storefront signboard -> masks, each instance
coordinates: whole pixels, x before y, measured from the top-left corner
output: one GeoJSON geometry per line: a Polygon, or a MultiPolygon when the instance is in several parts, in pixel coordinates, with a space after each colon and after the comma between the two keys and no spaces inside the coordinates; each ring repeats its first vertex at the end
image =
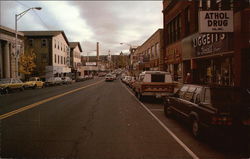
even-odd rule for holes
{"type": "Polygon", "coordinates": [[[232,41],[229,39],[232,39],[232,35],[231,34],[221,33],[208,33],[206,34],[200,34],[193,38],[193,47],[194,47],[196,52],[196,56],[201,56],[213,54],[223,52],[230,51],[232,46],[230,45],[232,41]]]}
{"type": "Polygon", "coordinates": [[[222,32],[233,32],[233,11],[226,10],[222,10],[220,11],[200,11],[199,14],[199,32],[202,33],[222,32]]]}
{"type": "Polygon", "coordinates": [[[86,62],[86,66],[96,66],[97,65],[96,62],[86,62]]]}

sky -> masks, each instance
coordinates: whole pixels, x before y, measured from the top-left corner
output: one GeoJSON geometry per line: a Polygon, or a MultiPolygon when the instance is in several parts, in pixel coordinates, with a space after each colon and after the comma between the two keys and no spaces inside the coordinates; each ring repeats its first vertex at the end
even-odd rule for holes
{"type": "Polygon", "coordinates": [[[63,30],[70,42],[80,42],[83,51],[82,55],[96,55],[96,43],[99,42],[100,50],[100,55],[107,55],[110,49],[110,54],[119,54],[121,51],[128,54],[129,46],[138,46],[143,44],[154,32],[163,27],[162,1],[0,1],[0,25],[15,29],[15,14],[18,14],[31,7],[42,7],[42,10],[31,10],[24,15],[18,22],[18,31],[59,30],[63,30]]]}

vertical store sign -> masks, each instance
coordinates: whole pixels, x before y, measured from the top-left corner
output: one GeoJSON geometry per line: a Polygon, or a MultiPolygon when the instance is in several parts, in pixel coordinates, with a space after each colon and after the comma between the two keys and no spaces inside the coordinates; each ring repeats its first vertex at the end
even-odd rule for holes
{"type": "Polygon", "coordinates": [[[225,11],[220,10],[222,11],[200,11],[199,14],[199,32],[202,33],[207,33],[224,32],[233,32],[233,11],[229,10],[223,10],[225,11]]]}

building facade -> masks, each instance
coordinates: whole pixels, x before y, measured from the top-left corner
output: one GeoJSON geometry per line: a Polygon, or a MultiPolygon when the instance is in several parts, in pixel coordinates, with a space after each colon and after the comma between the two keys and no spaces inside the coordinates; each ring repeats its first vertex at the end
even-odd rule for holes
{"type": "Polygon", "coordinates": [[[75,79],[79,76],[83,76],[81,74],[81,69],[82,71],[81,66],[82,66],[81,61],[81,54],[82,50],[81,46],[79,42],[69,42],[70,50],[70,64],[72,76],[73,79],[75,79]]]}
{"type": "Polygon", "coordinates": [[[24,51],[23,33],[19,32],[17,32],[17,53],[15,53],[15,30],[13,30],[11,29],[0,25],[0,78],[20,78],[21,75],[20,74],[18,70],[18,65],[19,57],[24,51]]]}
{"type": "Polygon", "coordinates": [[[137,48],[134,54],[136,55],[135,58],[136,59],[133,63],[133,69],[135,73],[135,75],[138,75],[141,71],[150,70],[159,71],[164,69],[163,60],[164,57],[163,52],[163,29],[158,29],[155,33],[140,46],[138,47],[137,48]]]}
{"type": "Polygon", "coordinates": [[[192,83],[225,85],[234,86],[249,86],[249,68],[249,47],[249,1],[243,0],[200,0],[180,1],[176,0],[168,1],[163,1],[164,29],[164,49],[166,70],[171,72],[175,80],[175,81],[184,82],[188,73],[190,73],[192,78],[192,83]]]}
{"type": "Polygon", "coordinates": [[[67,76],[71,73],[70,64],[70,52],[69,43],[65,34],[63,31],[23,31],[25,38],[25,50],[32,49],[36,55],[36,70],[35,70],[33,75],[35,76],[39,76],[43,78],[47,78],[55,76],[55,77],[59,76],[60,77],[67,76]]]}

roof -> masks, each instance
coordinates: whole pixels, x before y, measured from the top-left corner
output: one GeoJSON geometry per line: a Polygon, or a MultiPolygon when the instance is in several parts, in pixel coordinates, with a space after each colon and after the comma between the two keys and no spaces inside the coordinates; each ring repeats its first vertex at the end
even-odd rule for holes
{"type": "MultiPolygon", "coordinates": [[[[0,30],[4,30],[11,33],[15,34],[15,30],[12,29],[4,26],[0,25],[0,30]]],[[[24,35],[22,32],[18,31],[17,34],[21,36],[25,36],[24,35]]]]}
{"type": "Polygon", "coordinates": [[[50,37],[56,36],[60,34],[62,34],[65,39],[65,40],[69,46],[69,42],[64,32],[65,31],[60,30],[56,30],[54,31],[20,31],[25,34],[23,35],[26,36],[30,36],[34,37],[45,36],[52,36],[50,37]]]}
{"type": "Polygon", "coordinates": [[[80,51],[81,52],[82,52],[82,48],[81,47],[80,42],[69,42],[69,47],[73,49],[77,46],[79,47],[80,51]]]}

